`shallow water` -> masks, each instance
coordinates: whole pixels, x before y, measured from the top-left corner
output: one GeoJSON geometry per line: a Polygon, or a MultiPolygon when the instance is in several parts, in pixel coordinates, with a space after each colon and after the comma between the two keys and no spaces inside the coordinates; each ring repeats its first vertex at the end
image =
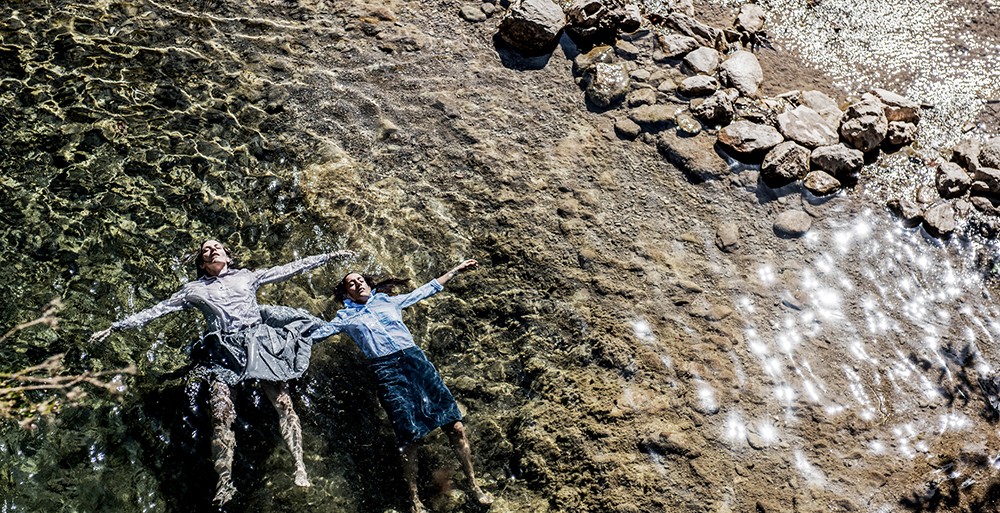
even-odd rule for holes
{"type": "MultiPolygon", "coordinates": [[[[427,30],[375,7],[334,7],[323,2],[21,2],[0,7],[0,159],[0,237],[6,281],[0,327],[24,322],[56,293],[68,304],[59,330],[28,330],[2,350],[5,369],[25,365],[54,352],[67,352],[72,369],[140,367],[122,400],[95,395],[92,408],[72,409],[32,433],[4,426],[0,458],[0,511],[205,511],[213,489],[203,385],[186,381],[184,344],[199,331],[197,315],[178,315],[96,347],[85,342],[90,333],[171,293],[192,274],[182,257],[205,237],[221,238],[243,250],[241,264],[257,268],[348,245],[364,254],[355,265],[422,280],[466,256],[486,257],[495,272],[412,314],[412,326],[469,410],[484,480],[502,500],[498,511],[627,510],[627,504],[745,504],[761,486],[745,471],[719,494],[717,482],[687,471],[687,462],[620,434],[693,407],[689,422],[721,469],[756,461],[760,472],[853,499],[867,511],[894,511],[902,490],[917,492],[927,483],[987,481],[995,471],[997,385],[991,381],[1000,333],[977,259],[978,246],[957,240],[942,246],[896,224],[876,205],[889,193],[911,189],[931,176],[925,158],[891,157],[865,170],[870,203],[843,198],[829,202],[808,238],[747,247],[745,260],[734,262],[689,242],[678,225],[699,236],[720,219],[752,213],[744,228],[755,229],[791,201],[732,200],[754,205],[738,208],[688,184],[659,183],[657,163],[632,156],[631,168],[605,169],[599,163],[617,149],[598,142],[596,114],[569,128],[548,111],[526,128],[517,101],[582,108],[570,82],[531,82],[533,88],[517,97],[518,73],[477,66],[460,45],[489,48],[489,35],[453,29],[453,17],[427,30]],[[675,307],[690,299],[634,289],[658,289],[688,265],[693,279],[732,306],[733,341],[708,362],[701,322],[675,307]],[[439,73],[444,64],[468,74],[460,87],[439,73]],[[605,314],[622,299],[638,313],[605,314]],[[925,472],[913,461],[933,461],[948,472],[925,472]],[[354,39],[380,48],[369,53],[350,46],[354,39]],[[944,462],[962,452],[989,458],[944,462]],[[874,469],[899,470],[893,481],[874,469]],[[475,89],[490,77],[494,89],[475,89]]],[[[986,137],[995,126],[964,130],[997,87],[996,43],[975,32],[966,39],[967,54],[950,51],[968,12],[924,1],[889,14],[883,3],[822,2],[805,12],[798,2],[761,4],[785,21],[768,30],[778,46],[793,47],[851,91],[882,84],[937,106],[922,123],[921,155],[945,147],[965,133],[986,137]],[[883,45],[864,44],[872,27],[887,35],[883,45]]],[[[291,462],[278,437],[274,413],[252,388],[238,395],[237,509],[260,511],[377,511],[400,506],[401,484],[390,436],[364,368],[348,343],[318,345],[312,372],[295,387],[314,487],[304,492],[291,485],[291,462]]],[[[337,264],[262,292],[262,302],[294,304],[328,316],[330,285],[347,270],[337,264]]],[[[436,438],[425,453],[428,490],[448,489],[455,462],[436,438]]],[[[548,65],[553,77],[570,66],[556,55],[548,65]]],[[[399,2],[384,7],[407,13],[399,2]]]]}

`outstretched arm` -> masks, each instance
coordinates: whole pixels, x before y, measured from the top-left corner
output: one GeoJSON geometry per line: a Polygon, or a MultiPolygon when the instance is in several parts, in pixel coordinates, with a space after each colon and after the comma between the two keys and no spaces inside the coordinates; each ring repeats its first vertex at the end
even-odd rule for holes
{"type": "Polygon", "coordinates": [[[422,300],[435,294],[443,289],[443,284],[447,282],[460,272],[478,267],[478,261],[470,259],[464,261],[439,277],[406,294],[396,296],[392,296],[392,300],[398,304],[402,308],[406,308],[422,300]]]}
{"type": "Polygon", "coordinates": [[[129,328],[137,328],[143,326],[154,319],[169,313],[181,310],[188,305],[184,288],[169,298],[149,308],[113,323],[111,327],[93,334],[91,338],[91,342],[99,342],[105,339],[114,331],[129,328]]]}
{"type": "Polygon", "coordinates": [[[478,266],[478,262],[473,259],[469,259],[462,262],[453,268],[437,278],[439,284],[443,285],[458,274],[467,270],[475,270],[478,266]]]}
{"type": "Polygon", "coordinates": [[[258,285],[283,281],[288,279],[295,275],[302,273],[320,266],[335,258],[347,258],[356,256],[354,252],[347,250],[340,250],[324,254],[307,257],[290,263],[258,271],[256,272],[257,276],[258,285]]]}

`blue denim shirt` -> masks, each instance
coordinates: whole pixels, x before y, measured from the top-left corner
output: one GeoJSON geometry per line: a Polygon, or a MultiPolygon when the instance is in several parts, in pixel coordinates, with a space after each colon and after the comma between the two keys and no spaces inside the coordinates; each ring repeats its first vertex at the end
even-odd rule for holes
{"type": "Polygon", "coordinates": [[[311,338],[316,341],[341,332],[346,332],[360,348],[367,358],[371,359],[391,354],[415,345],[412,335],[402,320],[402,309],[444,290],[442,285],[435,279],[408,293],[394,296],[378,293],[371,295],[366,303],[361,304],[348,299],[344,299],[345,307],[338,311],[336,318],[323,325],[312,333],[311,338]]]}

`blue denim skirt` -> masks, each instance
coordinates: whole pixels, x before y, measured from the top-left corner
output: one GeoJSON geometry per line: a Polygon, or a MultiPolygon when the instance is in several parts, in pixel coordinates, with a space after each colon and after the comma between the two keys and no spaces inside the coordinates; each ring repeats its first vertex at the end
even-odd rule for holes
{"type": "Polygon", "coordinates": [[[443,382],[435,367],[429,362],[421,349],[417,347],[410,347],[397,352],[371,360],[371,366],[377,378],[379,399],[391,422],[396,436],[397,446],[401,449],[424,437],[436,428],[462,420],[462,416],[452,395],[443,382]]]}

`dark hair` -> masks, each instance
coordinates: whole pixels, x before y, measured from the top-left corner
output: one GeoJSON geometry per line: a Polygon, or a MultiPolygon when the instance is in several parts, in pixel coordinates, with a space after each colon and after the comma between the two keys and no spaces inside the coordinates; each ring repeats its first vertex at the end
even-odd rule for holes
{"type": "MultiPolygon", "coordinates": [[[[403,286],[408,284],[410,280],[388,277],[365,275],[363,273],[362,277],[372,290],[372,294],[379,292],[390,294],[394,292],[397,287],[403,286]]],[[[348,297],[346,283],[346,278],[351,274],[361,274],[355,271],[351,271],[344,275],[338,284],[335,289],[335,297],[342,302],[348,297]]]]}
{"type": "MultiPolygon", "coordinates": [[[[214,239],[206,239],[199,244],[198,248],[192,253],[189,259],[193,260],[196,268],[197,278],[201,278],[207,275],[207,274],[203,266],[205,262],[203,258],[202,247],[203,249],[204,244],[210,240],[216,240],[214,239]]],[[[234,252],[229,246],[223,243],[223,247],[230,261],[230,265],[232,266],[236,259],[234,252]]]]}

